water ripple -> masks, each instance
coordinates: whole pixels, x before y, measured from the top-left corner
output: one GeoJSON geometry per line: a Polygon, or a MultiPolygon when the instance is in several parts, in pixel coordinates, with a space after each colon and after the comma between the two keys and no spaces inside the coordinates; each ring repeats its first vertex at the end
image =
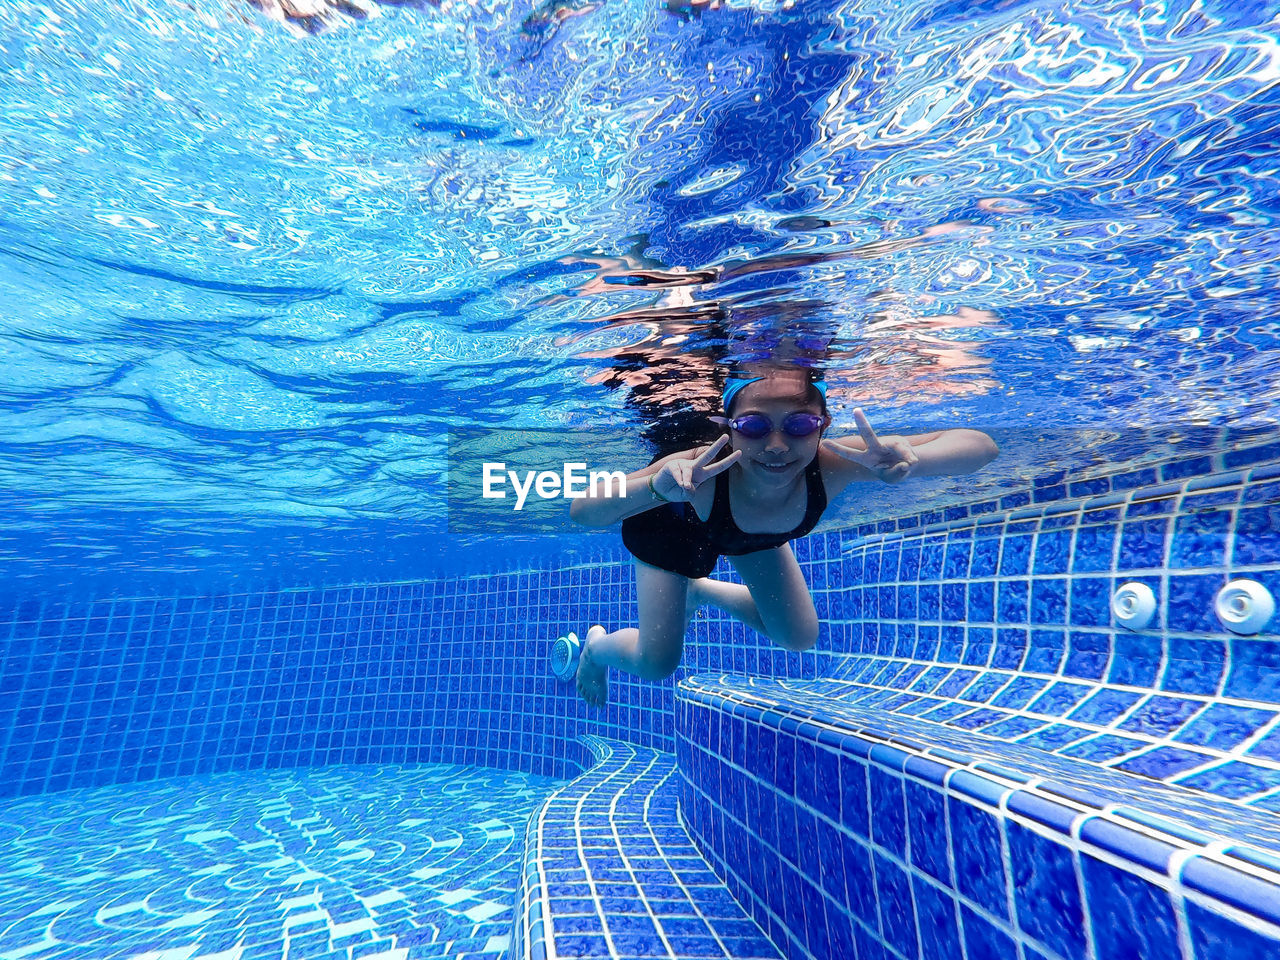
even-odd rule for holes
{"type": "MultiPolygon", "coordinates": [[[[125,578],[202,570],[212,579],[306,566],[298,538],[319,558],[365,542],[343,573],[380,576],[389,554],[444,529],[447,432],[486,425],[520,430],[601,424],[671,443],[712,409],[728,364],[782,354],[825,369],[838,419],[861,403],[886,430],[965,425],[1013,432],[1001,460],[978,479],[920,485],[915,503],[940,504],[1002,488],[1047,469],[1101,470],[1169,455],[1161,433],[1217,444],[1277,422],[1276,288],[1280,87],[1279,3],[923,3],[889,11],[866,0],[668,5],[654,0],[355,4],[308,21],[269,1],[198,8],[136,0],[110,7],[60,0],[0,5],[0,502],[10,510],[0,561],[21,589],[75,581],[87,558],[125,578]],[[1064,439],[1048,445],[1023,432],[1031,422],[1064,439]]],[[[857,519],[898,509],[878,491],[856,507],[857,519]]]]}

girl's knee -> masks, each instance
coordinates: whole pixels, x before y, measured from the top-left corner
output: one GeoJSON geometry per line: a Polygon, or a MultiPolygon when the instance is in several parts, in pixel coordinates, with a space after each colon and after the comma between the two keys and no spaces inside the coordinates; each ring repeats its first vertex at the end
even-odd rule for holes
{"type": "Polygon", "coordinates": [[[791,651],[800,652],[808,650],[815,646],[819,632],[819,624],[815,621],[789,625],[776,632],[771,631],[770,638],[783,647],[791,651]]]}
{"type": "Polygon", "coordinates": [[[668,638],[652,638],[651,642],[645,642],[646,637],[641,640],[637,665],[637,671],[644,680],[661,680],[671,676],[679,666],[682,655],[682,636],[673,642],[668,638]]]}

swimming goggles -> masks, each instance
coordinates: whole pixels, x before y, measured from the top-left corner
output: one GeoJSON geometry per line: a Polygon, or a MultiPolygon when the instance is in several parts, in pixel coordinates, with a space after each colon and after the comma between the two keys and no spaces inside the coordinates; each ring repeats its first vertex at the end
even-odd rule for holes
{"type": "MultiPolygon", "coordinates": [[[[753,413],[731,419],[716,416],[709,418],[714,422],[728,427],[750,439],[760,439],[771,433],[774,428],[773,422],[763,414],[753,413]]],[[[805,437],[826,426],[829,421],[827,417],[812,413],[798,412],[787,415],[782,421],[780,427],[787,435],[798,438],[805,437]]]]}

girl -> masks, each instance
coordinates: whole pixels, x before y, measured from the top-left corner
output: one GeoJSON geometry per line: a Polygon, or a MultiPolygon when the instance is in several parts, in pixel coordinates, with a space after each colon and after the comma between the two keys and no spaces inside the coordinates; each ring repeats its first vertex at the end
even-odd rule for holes
{"type": "Polygon", "coordinates": [[[911,436],[877,437],[860,408],[853,413],[861,437],[823,438],[829,424],[824,383],[802,368],[767,370],[747,379],[730,379],[723,396],[724,417],[712,418],[729,429],[713,444],[671,454],[627,476],[626,497],[586,496],[572,502],[570,517],[587,526],[607,526],[622,520],[623,542],[635,558],[639,626],[608,632],[597,624],[574,649],[577,691],[590,706],[606,703],[609,667],[652,681],[670,676],[678,666],[689,617],[707,602],[790,650],[808,650],[817,640],[819,623],[807,585],[788,542],[812,531],[828,503],[856,481],[900,482],[908,477],[964,474],[978,469],[998,455],[996,444],[985,433],[961,428],[911,436]],[[719,555],[727,555],[744,584],[709,579],[719,555]]]}

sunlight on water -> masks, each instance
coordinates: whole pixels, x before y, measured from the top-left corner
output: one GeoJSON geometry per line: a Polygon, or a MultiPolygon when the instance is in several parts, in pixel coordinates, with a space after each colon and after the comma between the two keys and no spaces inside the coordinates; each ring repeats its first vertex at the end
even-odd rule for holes
{"type": "MultiPolygon", "coordinates": [[[[462,561],[436,542],[446,528],[446,454],[449,429],[633,431],[628,470],[646,463],[645,419],[713,413],[728,363],[782,353],[825,369],[838,426],[860,405],[885,432],[974,425],[1000,437],[1003,456],[979,477],[921,482],[909,492],[912,509],[1017,486],[1049,469],[1108,470],[1273,429],[1280,400],[1276,319],[1278,88],[1277,4],[919,4],[895,12],[865,1],[680,6],[648,0],[358,5],[290,20],[277,4],[136,2],[111,5],[12,2],[0,10],[0,502],[8,509],[0,556],[14,585],[68,584],[94,566],[128,577],[285,578],[409,576],[462,561]]],[[[902,492],[877,490],[828,514],[829,525],[902,512],[902,492]]],[[[491,561],[523,542],[514,519],[510,543],[484,546],[491,561]]]]}

